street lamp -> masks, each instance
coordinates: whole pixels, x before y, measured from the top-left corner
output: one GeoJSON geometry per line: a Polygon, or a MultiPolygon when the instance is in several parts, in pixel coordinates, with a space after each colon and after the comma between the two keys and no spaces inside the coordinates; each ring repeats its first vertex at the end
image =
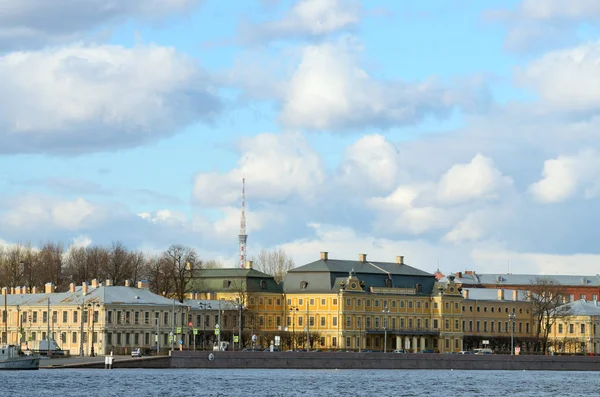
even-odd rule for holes
{"type": "Polygon", "coordinates": [[[384,328],[384,353],[388,352],[387,351],[387,324],[388,316],[390,313],[390,311],[387,305],[387,303],[382,311],[382,312],[384,315],[383,330],[384,328]]]}
{"type": "Polygon", "coordinates": [[[508,316],[509,321],[511,322],[511,355],[514,355],[514,331],[515,327],[516,315],[515,313],[510,313],[508,316]]]}
{"type": "MultiPolygon", "coordinates": [[[[238,347],[241,352],[242,342],[241,336],[242,332],[242,311],[244,308],[243,304],[239,302],[231,301],[232,306],[237,310],[239,310],[238,334],[238,347]]],[[[235,341],[233,341],[233,350],[235,350],[235,341]]],[[[235,329],[233,333],[235,334],[235,329]]]]}
{"type": "Polygon", "coordinates": [[[292,346],[292,350],[295,350],[296,345],[295,330],[295,315],[297,311],[299,311],[298,307],[294,306],[291,306],[289,309],[292,315],[292,323],[293,335],[292,346]]]}
{"type": "Polygon", "coordinates": [[[85,294],[82,289],[82,305],[77,308],[80,309],[81,316],[80,323],[81,323],[80,328],[80,356],[83,357],[84,355],[83,343],[84,335],[84,318],[83,318],[85,302],[85,294]]]}
{"type": "Polygon", "coordinates": [[[199,302],[198,305],[200,310],[203,310],[202,323],[203,327],[202,329],[203,333],[202,346],[202,350],[206,349],[205,348],[205,343],[206,337],[205,333],[206,319],[205,321],[206,314],[206,310],[208,309],[212,309],[211,305],[212,304],[203,302],[199,302]]]}
{"type": "Polygon", "coordinates": [[[94,335],[95,337],[95,331],[94,326],[96,322],[96,313],[95,309],[100,308],[100,304],[98,303],[89,303],[87,304],[88,312],[88,317],[90,314],[89,315],[90,312],[92,317],[91,320],[92,325],[91,332],[91,345],[90,356],[93,357],[95,356],[95,350],[94,346],[95,340],[94,335]]]}

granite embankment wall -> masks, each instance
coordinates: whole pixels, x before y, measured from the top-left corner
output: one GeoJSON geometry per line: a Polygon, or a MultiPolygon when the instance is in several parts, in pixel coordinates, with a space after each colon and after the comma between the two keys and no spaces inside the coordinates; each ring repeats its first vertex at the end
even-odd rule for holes
{"type": "MultiPolygon", "coordinates": [[[[116,357],[113,363],[113,369],[128,368],[157,368],[162,369],[175,368],[207,368],[222,369],[226,368],[295,369],[426,369],[451,370],[527,370],[570,371],[600,371],[600,356],[530,356],[488,355],[484,356],[444,354],[349,353],[301,352],[219,352],[197,351],[173,351],[171,357],[167,356],[138,358],[116,357]]],[[[104,362],[95,361],[54,365],[51,368],[104,368],[104,362]]]]}
{"type": "Polygon", "coordinates": [[[294,352],[212,352],[176,351],[171,358],[170,368],[276,368],[299,369],[433,369],[456,370],[548,370],[571,371],[600,371],[600,357],[582,356],[538,356],[478,355],[430,354],[356,353],[294,352]],[[211,352],[213,359],[208,358],[211,352]]]}

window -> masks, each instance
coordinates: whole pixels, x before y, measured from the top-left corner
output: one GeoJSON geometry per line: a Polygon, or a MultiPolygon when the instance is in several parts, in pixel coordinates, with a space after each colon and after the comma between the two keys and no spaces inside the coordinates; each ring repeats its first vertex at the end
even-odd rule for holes
{"type": "Polygon", "coordinates": [[[413,301],[408,301],[408,308],[412,308],[413,306],[413,301]]]}
{"type": "Polygon", "coordinates": [[[308,282],[304,281],[301,281],[300,284],[300,289],[306,290],[308,285],[308,282]]]}
{"type": "Polygon", "coordinates": [[[78,316],[79,312],[78,311],[74,311],[73,314],[73,323],[78,323],[78,316]]]}
{"type": "Polygon", "coordinates": [[[269,298],[268,301],[268,305],[271,306],[272,306],[273,302],[272,298],[269,298]]]}
{"type": "Polygon", "coordinates": [[[597,301],[598,300],[598,296],[599,295],[596,294],[592,295],[592,299],[593,301],[597,301]]]}
{"type": "MultiPolygon", "coordinates": [[[[292,304],[292,300],[291,299],[287,299],[287,304],[288,306],[292,304]]],[[[251,300],[252,305],[254,303],[253,301],[253,297],[251,300]]]]}
{"type": "Polygon", "coordinates": [[[325,346],[325,337],[321,337],[320,340],[320,344],[321,346],[325,346]]]}
{"type": "Polygon", "coordinates": [[[404,308],[405,306],[405,302],[404,301],[400,301],[400,308],[404,308]]]}
{"type": "Polygon", "coordinates": [[[332,346],[335,347],[337,346],[337,337],[332,337],[332,346]]]}
{"type": "Polygon", "coordinates": [[[379,300],[376,299],[374,302],[374,306],[377,307],[379,307],[379,300]]]}
{"type": "Polygon", "coordinates": [[[347,348],[351,347],[351,339],[350,337],[346,337],[346,346],[347,348]]]}
{"type": "Polygon", "coordinates": [[[348,298],[346,301],[346,306],[351,306],[351,299],[348,298]]]}
{"type": "MultiPolygon", "coordinates": [[[[259,316],[259,324],[261,327],[264,326],[264,316],[259,316]]],[[[299,325],[301,325],[300,323],[299,325]]],[[[301,324],[301,321],[300,322],[301,324]]]]}
{"type": "Polygon", "coordinates": [[[337,298],[334,298],[333,301],[333,305],[336,306],[337,306],[338,302],[337,298]]]}
{"type": "Polygon", "coordinates": [[[37,323],[38,316],[38,312],[36,311],[34,311],[33,314],[33,318],[32,322],[35,323],[37,323]]]}
{"type": "Polygon", "coordinates": [[[581,300],[585,300],[586,299],[586,295],[584,294],[580,294],[580,298],[581,300]]]}
{"type": "Polygon", "coordinates": [[[445,304],[445,310],[449,310],[449,304],[447,301],[445,304]]]}
{"type": "Polygon", "coordinates": [[[445,322],[445,329],[448,330],[450,329],[450,323],[449,319],[446,319],[445,322]]]}
{"type": "Polygon", "coordinates": [[[477,321],[476,324],[476,331],[479,332],[480,330],[480,321],[477,321]]]}
{"type": "Polygon", "coordinates": [[[301,326],[303,325],[303,318],[304,317],[300,316],[298,318],[298,325],[301,326]]]}
{"type": "Polygon", "coordinates": [[[278,316],[276,318],[276,326],[279,327],[281,326],[281,318],[282,317],[278,316]]]}
{"type": "Polygon", "coordinates": [[[362,305],[362,299],[357,299],[356,303],[357,307],[361,307],[362,305]]]}
{"type": "Polygon", "coordinates": [[[72,343],[77,343],[77,334],[78,333],[74,332],[72,334],[72,343]]]}
{"type": "Polygon", "coordinates": [[[67,311],[63,311],[62,314],[62,322],[63,324],[68,322],[68,313],[67,311]]]}
{"type": "Polygon", "coordinates": [[[581,334],[585,334],[585,324],[580,324],[580,332],[581,334]]]}
{"type": "Polygon", "coordinates": [[[309,319],[309,325],[310,327],[314,327],[315,323],[315,318],[311,316],[309,319]]]}
{"type": "Polygon", "coordinates": [[[429,302],[425,302],[425,309],[429,309],[429,302]]]}
{"type": "Polygon", "coordinates": [[[333,317],[332,318],[332,326],[335,327],[337,326],[337,317],[335,316],[333,317]]]}
{"type": "MultiPolygon", "coordinates": [[[[262,306],[264,305],[264,298],[259,298],[259,305],[262,306]]],[[[300,304],[302,304],[301,302],[300,304]]]]}
{"type": "MultiPolygon", "coordinates": [[[[456,331],[460,331],[459,324],[459,320],[456,319],[455,322],[455,329],[456,331]]],[[[492,323],[492,329],[493,327],[493,321],[492,323]]]]}
{"type": "MultiPolygon", "coordinates": [[[[134,324],[139,324],[139,312],[136,311],[134,314],[134,324]]],[[[94,321],[97,322],[97,320],[95,317],[94,321]]],[[[95,316],[96,318],[96,313],[98,312],[95,312],[95,316]]],[[[138,344],[137,342],[136,345],[138,344]]]]}
{"type": "Polygon", "coordinates": [[[495,324],[492,320],[490,323],[490,330],[493,334],[494,330],[494,326],[495,324]]]}
{"type": "Polygon", "coordinates": [[[301,306],[303,305],[303,299],[301,298],[299,299],[298,300],[298,305],[301,306]]]}
{"type": "Polygon", "coordinates": [[[434,302],[434,306],[433,307],[434,309],[438,309],[438,302],[434,302]]]}
{"type": "MultiPolygon", "coordinates": [[[[146,311],[145,313],[144,311],[144,323],[146,324],[150,324],[150,312],[146,311]]],[[[199,316],[198,318],[197,316],[197,324],[201,322],[198,320],[199,316]]]]}
{"type": "Polygon", "coordinates": [[[321,305],[324,306],[326,305],[326,299],[321,299],[321,305]]]}
{"type": "Polygon", "coordinates": [[[366,319],[366,328],[371,328],[371,319],[372,318],[368,317],[366,319]]]}
{"type": "Polygon", "coordinates": [[[425,319],[425,329],[429,329],[429,323],[428,319],[425,319]]]}
{"type": "Polygon", "coordinates": [[[367,299],[366,302],[366,307],[371,307],[371,300],[367,299]]]}
{"type": "Polygon", "coordinates": [[[405,327],[405,320],[404,318],[400,318],[400,327],[403,328],[405,327]]]}
{"type": "Polygon", "coordinates": [[[416,306],[417,309],[420,309],[421,307],[421,302],[419,301],[417,301],[416,306]]]}
{"type": "Polygon", "coordinates": [[[570,298],[569,296],[571,302],[575,300],[574,295],[575,294],[570,294],[570,298]]]}
{"type": "Polygon", "coordinates": [[[438,329],[438,319],[434,319],[433,322],[433,327],[434,329],[438,329]]]}
{"type": "Polygon", "coordinates": [[[325,325],[326,318],[323,316],[321,316],[320,319],[320,323],[321,327],[325,327],[326,323],[325,325]]]}
{"type": "Polygon", "coordinates": [[[350,316],[347,316],[346,319],[346,328],[351,328],[351,325],[352,321],[350,316]]]}
{"type": "Polygon", "coordinates": [[[310,306],[314,306],[315,304],[315,302],[313,298],[311,298],[309,302],[310,306]]]}
{"type": "Polygon", "coordinates": [[[573,324],[569,324],[569,333],[572,334],[574,333],[574,326],[573,324]]]}
{"type": "Polygon", "coordinates": [[[411,329],[413,328],[413,319],[409,319],[408,325],[410,330],[411,329]]]}
{"type": "MultiPolygon", "coordinates": [[[[43,311],[42,314],[42,323],[47,323],[48,321],[48,313],[47,311],[43,311]]],[[[6,321],[5,316],[6,315],[2,316],[4,317],[4,321],[6,321]]],[[[3,312],[3,314],[6,314],[6,313],[3,312]]]]}
{"type": "Polygon", "coordinates": [[[261,280],[260,283],[260,288],[263,290],[267,289],[267,284],[265,280],[261,280]]]}
{"type": "Polygon", "coordinates": [[[287,325],[289,328],[292,324],[292,319],[291,317],[287,317],[287,325]]]}
{"type": "Polygon", "coordinates": [[[487,332],[487,321],[484,321],[484,332],[487,332]]]}
{"type": "Polygon", "coordinates": [[[521,322],[519,322],[518,332],[521,333],[522,333],[522,327],[523,323],[521,322]]]}
{"type": "Polygon", "coordinates": [[[282,299],[278,298],[276,300],[276,306],[281,306],[281,300],[282,299]]]}

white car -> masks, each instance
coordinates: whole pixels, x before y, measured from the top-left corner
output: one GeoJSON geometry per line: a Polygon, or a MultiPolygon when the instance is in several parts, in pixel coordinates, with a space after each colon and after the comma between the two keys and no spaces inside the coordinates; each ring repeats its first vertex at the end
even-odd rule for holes
{"type": "Polygon", "coordinates": [[[135,348],[132,350],[131,357],[142,357],[142,353],[140,348],[135,348]]]}

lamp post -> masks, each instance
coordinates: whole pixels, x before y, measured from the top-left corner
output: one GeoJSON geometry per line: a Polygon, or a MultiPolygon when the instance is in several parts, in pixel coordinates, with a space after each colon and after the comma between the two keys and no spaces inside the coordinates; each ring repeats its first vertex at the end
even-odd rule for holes
{"type": "Polygon", "coordinates": [[[514,355],[514,331],[516,318],[516,314],[514,313],[510,313],[508,316],[509,321],[511,322],[511,355],[514,355]]]}
{"type": "Polygon", "coordinates": [[[205,348],[205,340],[206,338],[205,333],[206,319],[205,321],[206,314],[206,310],[208,309],[212,309],[212,308],[210,304],[211,303],[199,302],[199,309],[203,310],[202,323],[203,338],[202,341],[202,350],[206,349],[205,348]]]}
{"type": "Polygon", "coordinates": [[[87,308],[88,306],[88,317],[90,312],[91,314],[91,321],[92,325],[91,332],[91,345],[90,356],[93,357],[95,356],[95,350],[94,345],[95,341],[94,339],[95,331],[96,313],[95,309],[100,307],[100,303],[88,303],[87,308]]]}
{"type": "Polygon", "coordinates": [[[384,315],[383,330],[384,328],[384,353],[387,353],[387,324],[388,316],[390,313],[390,311],[386,304],[383,309],[382,312],[384,315]]]}
{"type": "Polygon", "coordinates": [[[160,318],[159,317],[155,317],[156,325],[156,340],[155,338],[156,344],[156,354],[158,357],[160,349],[159,341],[160,337],[159,338],[160,332],[159,326],[160,320],[160,318]]]}
{"type": "MultiPolygon", "coordinates": [[[[242,341],[241,340],[242,326],[241,328],[242,316],[242,311],[244,307],[242,303],[238,302],[231,301],[232,306],[237,310],[239,310],[238,325],[238,347],[241,352],[242,341]]],[[[233,350],[235,350],[235,341],[233,341],[233,350]]],[[[235,333],[235,330],[233,330],[233,333],[235,333]]]]}
{"type": "Polygon", "coordinates": [[[20,313],[20,306],[18,305],[16,305],[17,315],[17,339],[19,343],[19,347],[21,346],[22,338],[21,321],[22,321],[20,313]]]}
{"type": "Polygon", "coordinates": [[[292,336],[292,350],[295,350],[296,345],[295,330],[295,315],[298,310],[299,310],[298,307],[294,306],[291,306],[289,309],[292,315],[292,331],[293,329],[292,336]]]}

